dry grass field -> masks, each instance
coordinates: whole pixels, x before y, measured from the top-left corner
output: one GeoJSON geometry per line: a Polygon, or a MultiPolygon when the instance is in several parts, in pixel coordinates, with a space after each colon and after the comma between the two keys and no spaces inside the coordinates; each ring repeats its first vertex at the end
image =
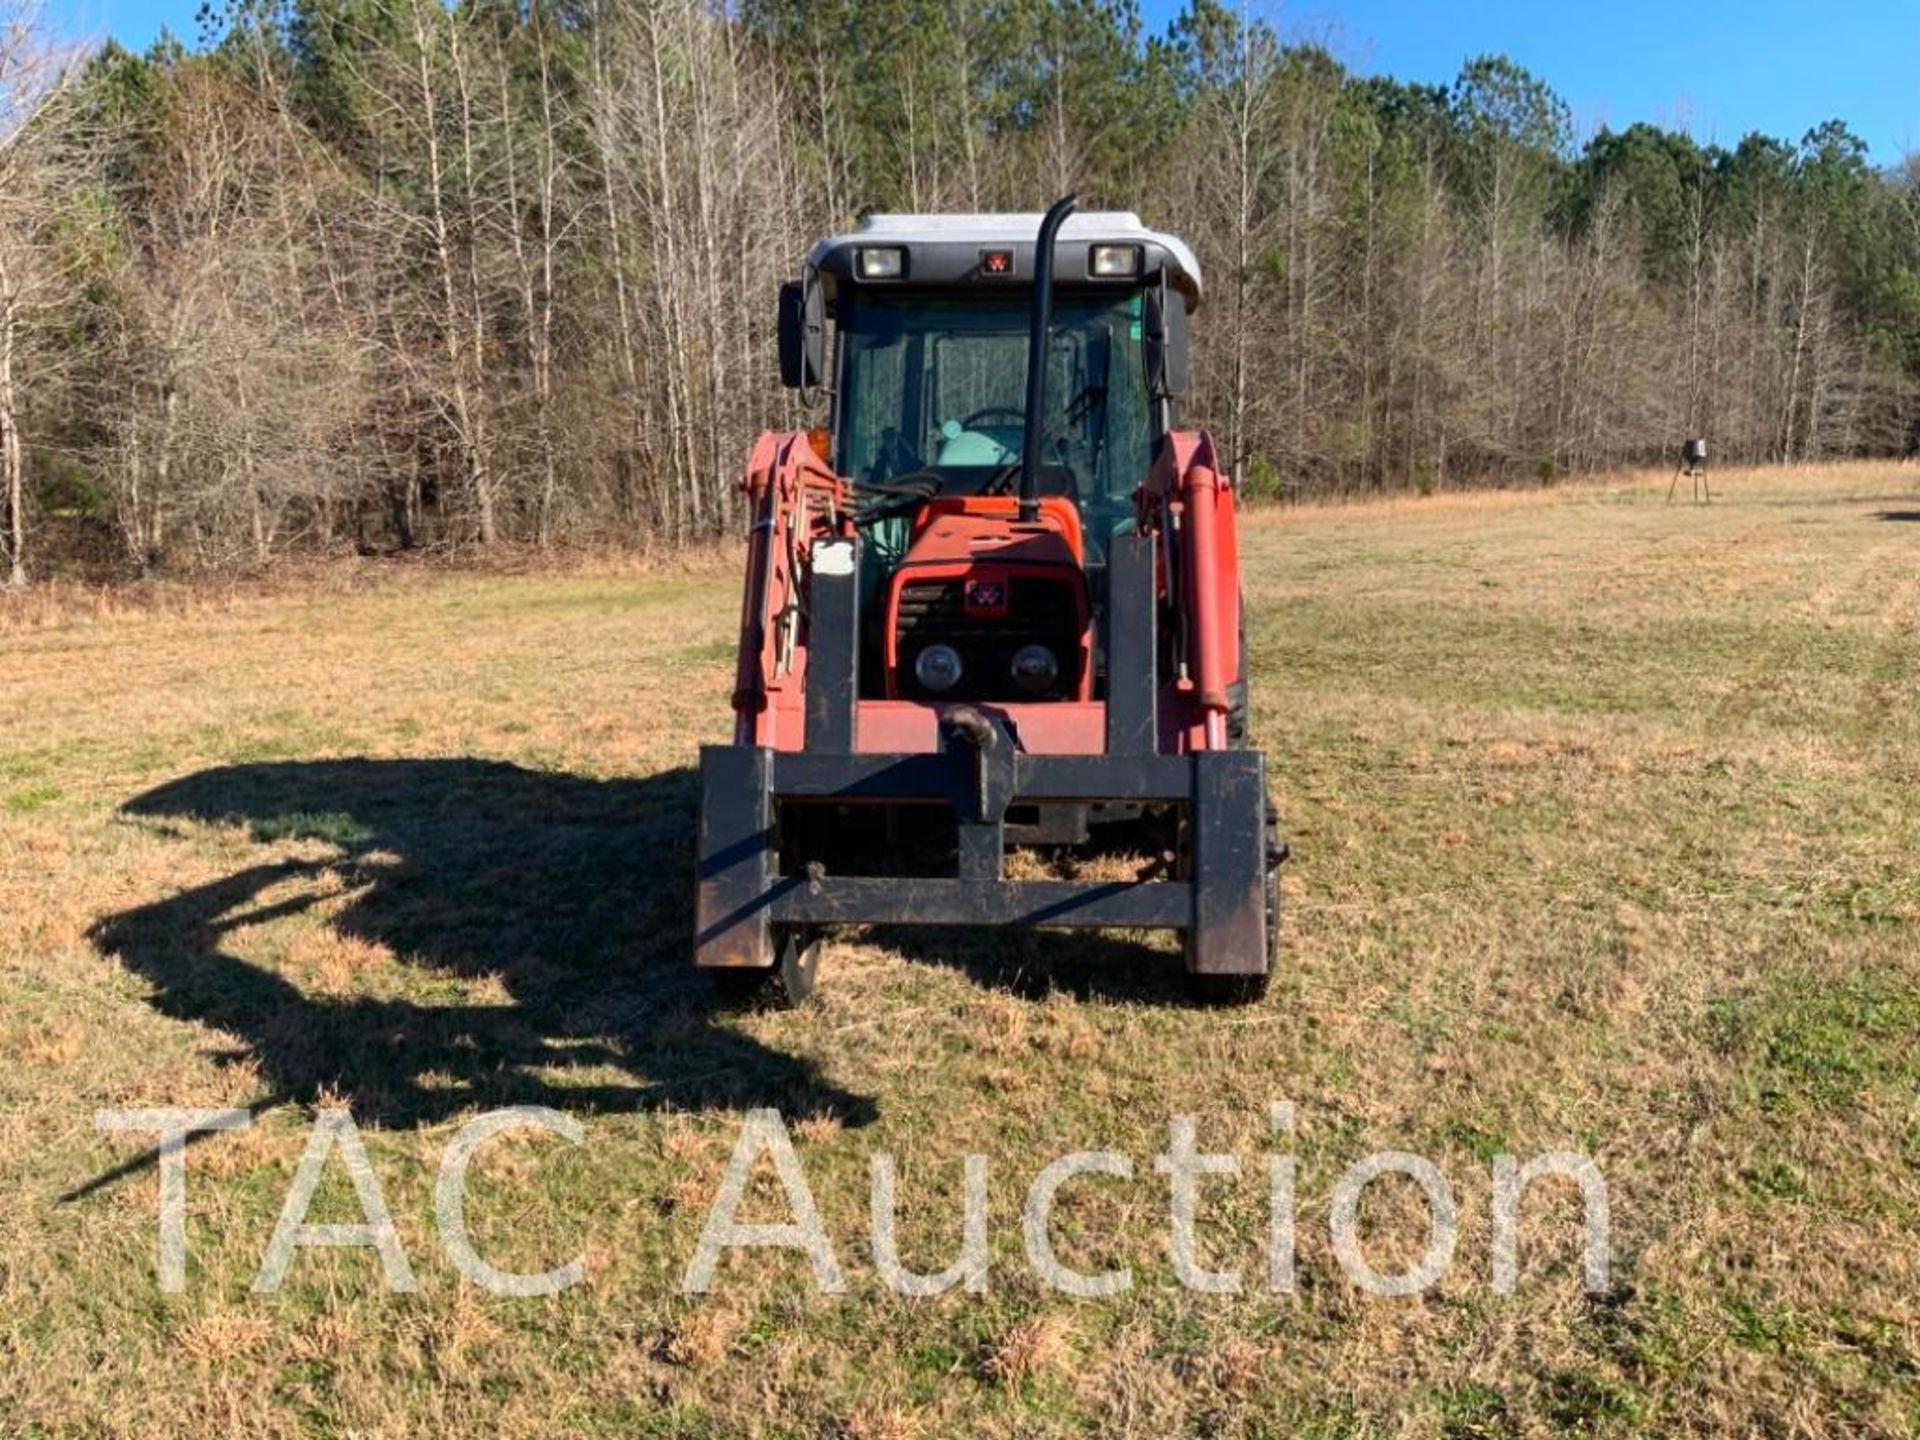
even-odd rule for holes
{"type": "MultiPolygon", "coordinates": [[[[445,578],[0,631],[0,1434],[1042,1436],[1914,1435],[1920,1412],[1920,471],[1857,466],[1719,475],[1714,506],[1664,505],[1664,474],[1537,493],[1413,499],[1263,515],[1247,531],[1258,730],[1293,846],[1285,970],[1265,1003],[1224,1013],[1184,1005],[1171,952],[1118,937],[851,934],[830,944],[819,1003],[802,1013],[718,1014],[687,965],[696,745],[727,735],[734,576],[445,578]],[[1453,1269],[1425,1296],[1374,1300],[1346,1279],[1328,1243],[1329,1194],[1346,1166],[1383,1147],[1429,1156],[1458,1191],[1463,1233],[1453,1269]],[[783,1111],[851,1288],[826,1297],[793,1254],[734,1256],[703,1298],[678,1285],[747,1109],[783,1111]],[[318,1106],[351,1106],[420,1287],[390,1295],[368,1250],[302,1251],[278,1295],[249,1293],[318,1106]],[[434,1166],[463,1119],[514,1102],[565,1107],[590,1138],[496,1141],[476,1160],[468,1208],[477,1243],[497,1264],[538,1271],[583,1251],[588,1280],[554,1299],[494,1298],[459,1279],[434,1236],[434,1166]],[[1582,1291],[1570,1188],[1533,1192],[1516,1294],[1489,1285],[1490,1158],[1587,1152],[1611,1186],[1614,1266],[1604,1295],[1582,1291]],[[958,1242],[961,1156],[989,1156],[994,1269],[987,1293],[909,1300],[883,1286],[870,1257],[868,1164],[876,1150],[899,1157],[905,1259],[937,1270],[958,1242]],[[155,1278],[157,1177],[139,1137],[95,1133],[100,1106],[253,1106],[253,1127],[190,1148],[187,1289],[163,1296],[155,1278]],[[1171,1113],[1197,1115],[1202,1147],[1241,1155],[1241,1179],[1206,1182],[1205,1252],[1246,1272],[1241,1295],[1192,1294],[1173,1279],[1159,1154],[1171,1113]],[[1075,1181],[1055,1215],[1063,1258],[1134,1269],[1124,1296],[1080,1301],[1047,1291],[1024,1260],[1018,1207],[1034,1172],[1068,1150],[1127,1153],[1136,1178],[1075,1181]],[[1299,1159],[1299,1281],[1291,1295],[1265,1289],[1267,1156],[1299,1159]],[[1271,1100],[1297,1107],[1292,1139],[1271,1133],[1271,1100]]],[[[1385,1180],[1367,1193],[1367,1252],[1382,1268],[1417,1255],[1427,1232],[1412,1186],[1385,1180]]],[[[337,1164],[314,1218],[358,1218],[337,1164]]],[[[770,1183],[752,1213],[783,1216],[770,1183]]]]}

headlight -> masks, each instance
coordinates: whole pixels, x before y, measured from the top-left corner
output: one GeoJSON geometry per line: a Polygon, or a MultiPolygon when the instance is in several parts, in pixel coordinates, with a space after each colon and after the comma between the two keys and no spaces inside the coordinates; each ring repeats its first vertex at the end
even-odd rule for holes
{"type": "Polygon", "coordinates": [[[1142,253],[1140,246],[1107,244],[1090,246],[1088,273],[1094,278],[1124,278],[1138,275],[1141,271],[1142,253]]]}
{"type": "Polygon", "coordinates": [[[1012,658],[1011,674],[1014,685],[1031,694],[1043,694],[1055,684],[1059,675],[1059,664],[1052,651],[1043,645],[1033,644],[1021,648],[1012,658]]]}
{"type": "Polygon", "coordinates": [[[921,651],[915,662],[914,673],[921,687],[930,692],[943,693],[951,691],[959,682],[964,672],[960,656],[952,647],[938,643],[921,651]]]}
{"type": "Polygon", "coordinates": [[[904,249],[897,247],[867,247],[857,250],[857,264],[860,277],[867,280],[886,279],[901,279],[904,274],[904,249]]]}

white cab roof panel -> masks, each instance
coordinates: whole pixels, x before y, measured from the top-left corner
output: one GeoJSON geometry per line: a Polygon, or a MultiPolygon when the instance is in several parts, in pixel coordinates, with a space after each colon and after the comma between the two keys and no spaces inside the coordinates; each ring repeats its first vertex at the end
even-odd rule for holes
{"type": "MultiPolygon", "coordinates": [[[[942,243],[978,244],[983,246],[1033,244],[1044,216],[1038,213],[946,213],[942,214],[874,213],[864,218],[854,230],[819,242],[809,255],[809,263],[818,265],[829,253],[850,245],[942,243]]],[[[1197,300],[1201,289],[1200,267],[1190,247],[1176,236],[1146,228],[1136,213],[1123,211],[1085,211],[1072,213],[1062,225],[1059,239],[1064,242],[1137,241],[1159,246],[1187,284],[1180,286],[1197,300]]]]}

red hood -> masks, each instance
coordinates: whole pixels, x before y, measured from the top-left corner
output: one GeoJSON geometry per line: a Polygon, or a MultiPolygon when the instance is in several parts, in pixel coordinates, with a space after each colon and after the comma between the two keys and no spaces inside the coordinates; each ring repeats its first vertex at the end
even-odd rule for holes
{"type": "Polygon", "coordinates": [[[947,563],[990,558],[1001,563],[1060,564],[1084,567],[1083,542],[1078,512],[1069,500],[1059,497],[1042,498],[1038,517],[1032,522],[1019,521],[1017,498],[1000,496],[957,496],[932,499],[916,516],[905,564],[925,562],[947,563]]]}
{"type": "MultiPolygon", "coordinates": [[[[1090,616],[1079,515],[1072,502],[1061,497],[1044,497],[1034,521],[1019,520],[1017,498],[997,497],[939,497],[923,507],[915,519],[908,550],[888,582],[885,649],[888,697],[897,698],[907,689],[899,668],[913,657],[900,654],[902,594],[911,586],[960,586],[958,623],[990,651],[992,631],[1015,634],[1030,616],[1016,612],[1016,591],[1033,582],[1043,582],[1043,592],[1057,596],[1062,585],[1071,589],[1071,620],[1076,655],[1061,656],[1073,697],[1091,698],[1090,616]]],[[[995,653],[996,667],[1006,658],[995,653]]]]}

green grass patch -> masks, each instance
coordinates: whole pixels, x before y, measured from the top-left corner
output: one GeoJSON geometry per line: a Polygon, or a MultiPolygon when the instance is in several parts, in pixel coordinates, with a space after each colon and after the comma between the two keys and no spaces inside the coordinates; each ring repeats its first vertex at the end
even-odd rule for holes
{"type": "Polygon", "coordinates": [[[1709,1034],[1715,1047],[1737,1061],[1736,1078],[1745,1098],[1769,1111],[1832,1108],[1856,1104],[1870,1088],[1896,1086],[1909,1090],[1920,1081],[1920,992],[1908,978],[1890,970],[1875,970],[1835,979],[1802,971],[1776,974],[1752,994],[1719,1000],[1709,1011],[1709,1034]]]}
{"type": "Polygon", "coordinates": [[[12,814],[28,814],[51,805],[62,798],[65,792],[60,786],[52,784],[38,784],[18,788],[7,792],[4,798],[4,808],[12,814]]]}
{"type": "Polygon", "coordinates": [[[253,819],[249,823],[249,829],[255,839],[263,843],[297,840],[317,840],[347,848],[365,844],[375,836],[373,828],[345,812],[312,813],[296,812],[253,819]]]}

